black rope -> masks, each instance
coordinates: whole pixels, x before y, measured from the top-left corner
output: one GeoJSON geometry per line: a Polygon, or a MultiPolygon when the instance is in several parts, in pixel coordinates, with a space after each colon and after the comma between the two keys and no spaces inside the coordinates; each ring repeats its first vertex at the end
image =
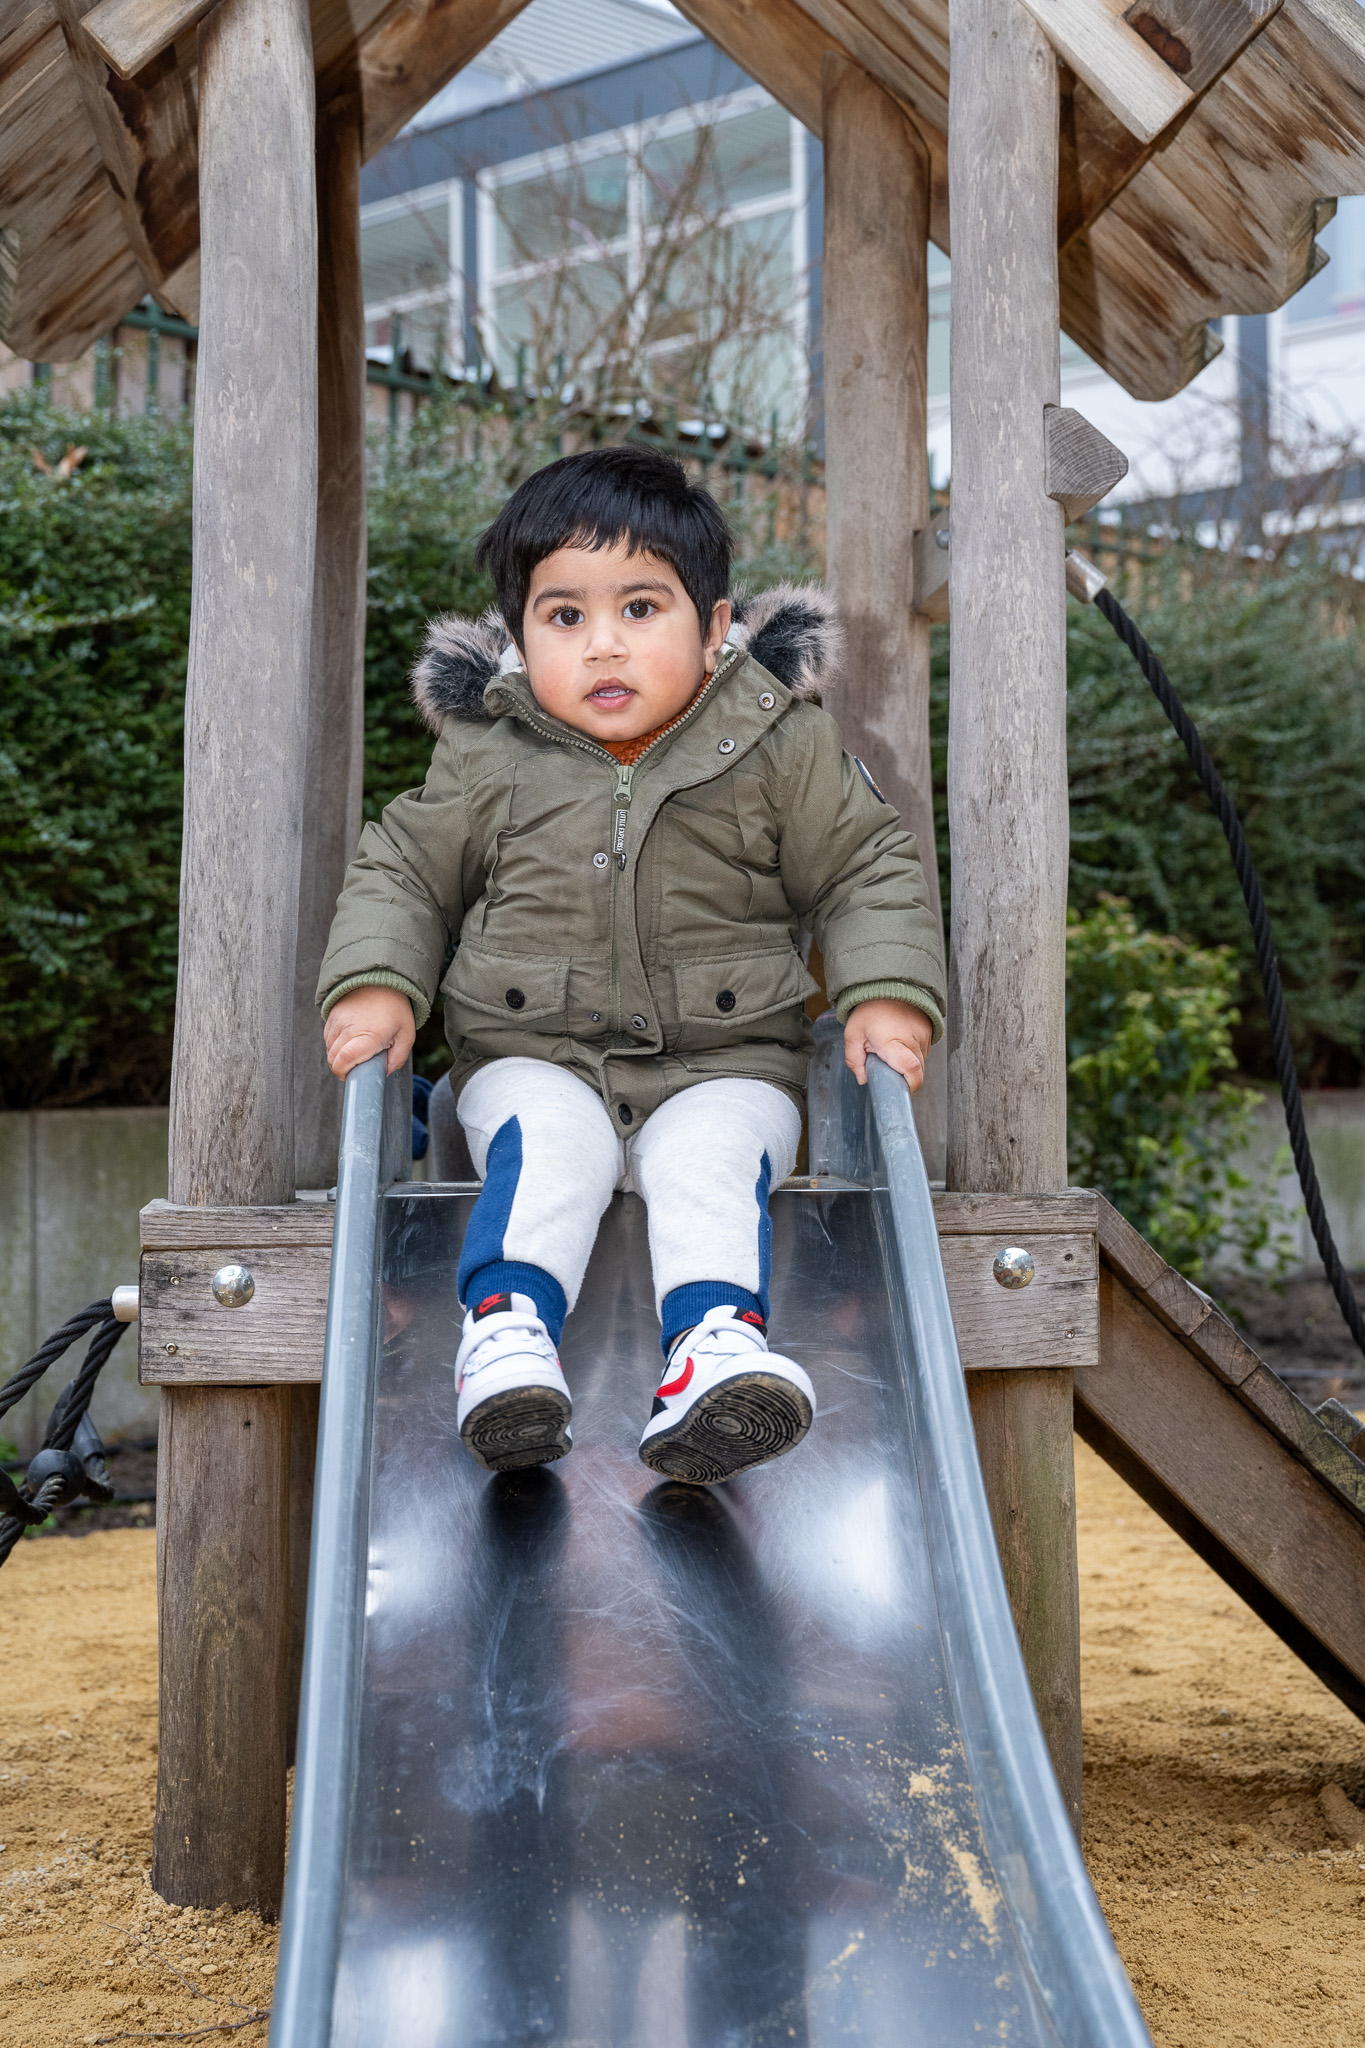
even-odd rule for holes
{"type": "Polygon", "coordinates": [[[27,1527],[40,1525],[54,1509],[85,1493],[97,1503],[113,1496],[99,1435],[86,1416],[98,1377],[127,1326],[113,1316],[111,1297],[106,1297],[67,1320],[0,1389],[0,1417],[13,1407],[81,1336],[93,1331],[82,1365],[54,1406],[40,1451],[31,1463],[22,1487],[0,1471],[0,1566],[6,1560],[27,1527]]]}
{"type": "Polygon", "coordinates": [[[1195,726],[1150,644],[1108,588],[1101,588],[1093,602],[1131,652],[1180,739],[1225,832],[1251,923],[1254,944],[1268,1011],[1274,1057],[1294,1159],[1311,1229],[1330,1285],[1355,1342],[1365,1353],[1365,1318],[1337,1250],[1327,1218],[1306,1131],[1283,988],[1264,896],[1237,811],[1195,726]]]}

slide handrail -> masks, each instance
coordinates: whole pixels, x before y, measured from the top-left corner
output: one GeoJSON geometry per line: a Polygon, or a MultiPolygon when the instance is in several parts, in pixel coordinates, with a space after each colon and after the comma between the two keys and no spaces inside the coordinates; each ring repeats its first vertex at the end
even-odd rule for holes
{"type": "Polygon", "coordinates": [[[403,1075],[386,1084],[383,1053],[351,1071],[344,1094],[313,1503],[308,1600],[288,1870],[269,2040],[270,2048],[329,2048],[347,1870],[350,1812],[357,1747],[369,1514],[369,1479],[377,1347],[379,1230],[383,1190],[401,1171],[403,1075]]]}
{"type": "Polygon", "coordinates": [[[1015,1631],[984,1488],[940,1252],[931,1192],[905,1083],[875,1056],[867,1064],[876,1143],[872,1172],[891,1264],[899,1271],[921,1492],[950,1679],[987,1849],[1038,1985],[1064,2048],[1150,2048],[1150,2038],[1091,1885],[1048,1754],[1015,1631]]]}

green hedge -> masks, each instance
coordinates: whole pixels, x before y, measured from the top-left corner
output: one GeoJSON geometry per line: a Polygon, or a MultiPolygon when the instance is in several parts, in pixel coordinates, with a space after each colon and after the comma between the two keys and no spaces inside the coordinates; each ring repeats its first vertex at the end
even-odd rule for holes
{"type": "MultiPolygon", "coordinates": [[[[0,409],[0,1106],[166,1099],[175,970],[183,684],[189,613],[190,440],[185,424],[58,413],[27,392],[0,409]],[[35,466],[35,447],[53,470],[71,441],[89,451],[68,479],[35,466]]],[[[1358,826],[1365,772],[1365,700],[1358,685],[1365,637],[1335,578],[1320,568],[1271,577],[1180,559],[1147,570],[1133,607],[1172,670],[1242,807],[1275,919],[1296,1036],[1308,1079],[1356,1083],[1365,1043],[1365,838],[1358,826]]],[[[1108,895],[1127,899],[1140,927],[1231,952],[1240,1022],[1232,1040],[1244,1071],[1268,1073],[1262,1012],[1237,885],[1221,837],[1175,739],[1128,655],[1097,615],[1069,607],[1073,905],[1087,915],[1108,895]]],[[[422,775],[430,746],[407,700],[406,676],[427,615],[441,609],[477,610],[490,594],[472,570],[472,543],[506,486],[506,469],[450,456],[451,421],[434,413],[395,457],[376,450],[370,489],[370,569],[366,675],[366,814],[422,775]]],[[[754,544],[745,571],[757,583],[812,567],[800,554],[754,544]]],[[[946,635],[937,635],[934,724],[941,787],[947,699],[946,635]]]]}

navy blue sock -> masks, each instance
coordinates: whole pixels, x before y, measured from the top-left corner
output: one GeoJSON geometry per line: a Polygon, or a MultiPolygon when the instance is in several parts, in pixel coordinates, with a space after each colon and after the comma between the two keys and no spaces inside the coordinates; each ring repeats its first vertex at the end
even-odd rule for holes
{"type": "Polygon", "coordinates": [[[532,1298],[554,1344],[558,1346],[567,1312],[567,1300],[562,1286],[551,1274],[531,1264],[499,1260],[483,1264],[463,1279],[463,1306],[474,1311],[491,1298],[516,1292],[532,1298]]]}
{"type": "Polygon", "coordinates": [[[679,1336],[699,1323],[711,1308],[730,1305],[741,1315],[756,1319],[766,1328],[766,1304],[756,1295],[731,1283],[700,1281],[674,1288],[665,1297],[661,1309],[662,1331],[661,1341],[665,1359],[679,1336]]]}

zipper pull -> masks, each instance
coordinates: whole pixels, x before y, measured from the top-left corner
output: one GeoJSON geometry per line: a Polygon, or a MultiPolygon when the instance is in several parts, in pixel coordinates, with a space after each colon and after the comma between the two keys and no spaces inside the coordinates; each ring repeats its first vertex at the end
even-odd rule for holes
{"type": "Polygon", "coordinates": [[[618,869],[623,870],[626,865],[625,840],[627,820],[627,810],[631,800],[633,777],[633,766],[618,764],[613,802],[617,805],[613,849],[617,859],[618,869]]]}

